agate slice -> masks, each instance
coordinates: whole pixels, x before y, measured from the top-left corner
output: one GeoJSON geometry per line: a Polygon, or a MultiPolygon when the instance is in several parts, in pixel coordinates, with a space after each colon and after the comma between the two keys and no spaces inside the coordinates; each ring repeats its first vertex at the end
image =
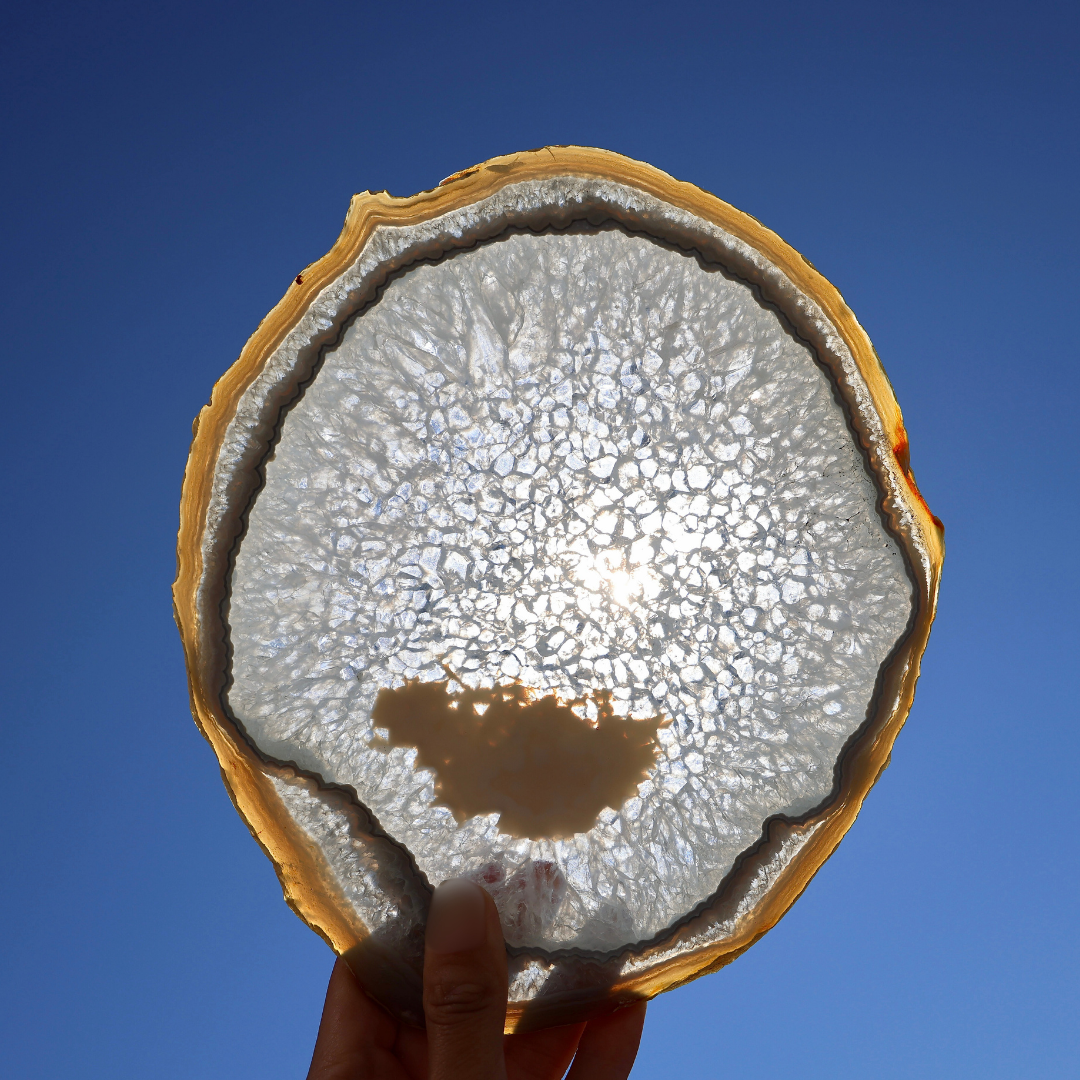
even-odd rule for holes
{"type": "Polygon", "coordinates": [[[277,867],[289,904],[349,962],[372,994],[404,1018],[419,1023],[424,916],[434,885],[455,875],[476,879],[497,901],[511,961],[509,1031],[579,1019],[668,988],[728,963],[781,917],[849,828],[907,713],[934,610],[942,555],[941,527],[917,494],[899,410],[872,346],[834,288],[770,231],[716,198],[647,166],[600,150],[557,148],[496,159],[412,198],[357,195],[334,250],[300,274],[199,415],[184,485],[176,602],[197,720],[216,751],[236,806],[277,867]]]}

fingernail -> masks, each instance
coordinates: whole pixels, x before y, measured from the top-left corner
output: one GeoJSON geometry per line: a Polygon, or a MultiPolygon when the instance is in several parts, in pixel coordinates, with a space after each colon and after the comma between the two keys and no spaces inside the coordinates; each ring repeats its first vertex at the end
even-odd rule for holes
{"type": "Polygon", "coordinates": [[[429,914],[426,933],[426,946],[434,953],[445,954],[476,949],[486,940],[486,919],[483,892],[479,886],[467,880],[458,878],[443,882],[435,891],[429,914]]]}

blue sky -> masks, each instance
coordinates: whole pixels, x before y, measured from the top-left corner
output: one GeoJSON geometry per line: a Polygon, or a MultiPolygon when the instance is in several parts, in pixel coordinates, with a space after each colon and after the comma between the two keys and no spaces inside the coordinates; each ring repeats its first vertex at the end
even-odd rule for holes
{"type": "Polygon", "coordinates": [[[408,195],[495,154],[563,142],[612,148],[707,188],[771,226],[838,286],[876,343],[906,416],[914,470],[948,542],[941,606],[911,719],[854,829],[783,922],[732,967],[655,1002],[634,1077],[1074,1077],[1080,1048],[1077,910],[1077,547],[1078,17],[1073,4],[902,3],[392,5],[353,3],[41,3],[0,11],[0,145],[4,147],[2,504],[4,825],[0,1021],[7,1076],[285,1079],[305,1074],[332,956],[283,904],[272,870],[228,802],[212,755],[191,721],[170,599],[179,488],[194,415],[257,324],[302,267],[325,252],[339,231],[351,193],[370,187],[408,195]]]}

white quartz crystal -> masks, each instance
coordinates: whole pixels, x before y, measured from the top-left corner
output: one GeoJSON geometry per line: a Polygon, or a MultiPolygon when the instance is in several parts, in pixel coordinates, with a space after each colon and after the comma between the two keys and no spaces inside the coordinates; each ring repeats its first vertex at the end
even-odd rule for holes
{"type": "Polygon", "coordinates": [[[751,288],[691,254],[617,229],[512,234],[401,273],[349,324],[287,415],[235,558],[228,619],[233,654],[228,706],[263,753],[354,789],[359,800],[433,884],[455,875],[496,875],[528,894],[527,917],[502,909],[511,945],[610,950],[655,936],[710,896],[772,815],[802,815],[829,797],[840,752],[867,716],[881,666],[906,630],[913,591],[902,555],[877,514],[878,497],[828,377],[809,350],[751,288]],[[569,839],[515,838],[500,831],[497,814],[460,822],[436,800],[433,772],[415,767],[415,752],[375,740],[370,714],[377,691],[412,679],[447,680],[445,664],[472,687],[519,681],[567,700],[606,688],[622,714],[668,717],[656,766],[626,804],[603,811],[592,828],[569,839]]]}

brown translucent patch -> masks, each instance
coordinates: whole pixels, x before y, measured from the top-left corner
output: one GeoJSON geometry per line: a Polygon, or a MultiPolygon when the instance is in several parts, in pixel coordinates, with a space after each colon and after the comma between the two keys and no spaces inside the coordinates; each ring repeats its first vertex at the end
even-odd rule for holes
{"type": "Polygon", "coordinates": [[[605,807],[617,808],[637,794],[637,788],[655,762],[658,750],[657,731],[666,722],[661,715],[643,721],[614,714],[608,690],[594,692],[595,722],[573,711],[587,704],[586,697],[565,703],[553,694],[536,698],[520,683],[449,693],[449,683],[413,680],[398,688],[379,690],[371,715],[375,727],[388,729],[390,746],[417,748],[417,766],[434,771],[437,800],[450,809],[460,824],[472,816],[500,813],[499,830],[519,838],[561,838],[589,830],[605,807]]]}

